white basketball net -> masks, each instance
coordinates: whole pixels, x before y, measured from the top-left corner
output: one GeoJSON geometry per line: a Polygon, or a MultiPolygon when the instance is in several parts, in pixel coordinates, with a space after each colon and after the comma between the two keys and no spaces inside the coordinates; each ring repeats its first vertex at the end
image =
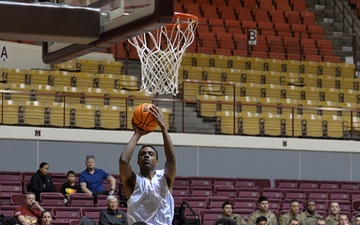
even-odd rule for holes
{"type": "Polygon", "coordinates": [[[181,20],[178,16],[173,25],[169,26],[163,26],[152,32],[147,32],[128,40],[137,50],[141,63],[142,78],[141,89],[151,94],[171,94],[176,95],[178,92],[178,72],[183,55],[186,49],[193,41],[195,37],[195,32],[198,22],[197,20],[190,18],[186,20],[181,20]]]}

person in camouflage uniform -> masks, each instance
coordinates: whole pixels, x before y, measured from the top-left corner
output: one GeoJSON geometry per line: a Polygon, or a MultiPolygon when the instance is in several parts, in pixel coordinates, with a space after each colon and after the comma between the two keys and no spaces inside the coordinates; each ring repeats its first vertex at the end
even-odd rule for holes
{"type": "Polygon", "coordinates": [[[256,225],[268,225],[267,218],[264,216],[259,216],[256,220],[256,225]]]}
{"type": "Polygon", "coordinates": [[[259,216],[264,216],[267,220],[267,224],[270,225],[278,225],[278,221],[276,215],[270,211],[268,210],[269,206],[269,202],[267,197],[263,196],[262,196],[258,198],[258,210],[257,210],[250,216],[248,220],[247,225],[255,225],[256,223],[257,218],[261,217],[259,216]]]}
{"type": "Polygon", "coordinates": [[[311,199],[306,202],[306,210],[302,213],[299,215],[302,216],[302,220],[304,221],[304,225],[316,225],[316,223],[317,219],[322,218],[323,218],[320,214],[316,213],[316,201],[311,199]]]}
{"type": "Polygon", "coordinates": [[[290,221],[292,218],[296,218],[298,220],[299,224],[300,225],[304,225],[303,217],[301,215],[300,217],[299,210],[300,204],[298,200],[294,199],[290,201],[290,211],[282,215],[279,220],[279,224],[282,225],[288,225],[290,221]]]}
{"type": "Polygon", "coordinates": [[[339,225],[349,225],[349,220],[347,216],[348,215],[342,214],[340,214],[339,217],[339,225]]]}
{"type": "Polygon", "coordinates": [[[222,208],[223,212],[222,215],[219,216],[219,218],[225,218],[236,222],[236,225],[246,225],[246,224],[245,220],[240,216],[242,215],[237,214],[233,214],[232,211],[232,204],[228,201],[227,201],[223,203],[222,208]]]}
{"type": "Polygon", "coordinates": [[[340,208],[338,202],[331,202],[330,207],[330,214],[326,217],[325,222],[326,220],[326,225],[339,225],[339,216],[340,208]]]}
{"type": "Polygon", "coordinates": [[[352,223],[352,225],[360,225],[360,213],[356,214],[353,218],[352,223]]]}

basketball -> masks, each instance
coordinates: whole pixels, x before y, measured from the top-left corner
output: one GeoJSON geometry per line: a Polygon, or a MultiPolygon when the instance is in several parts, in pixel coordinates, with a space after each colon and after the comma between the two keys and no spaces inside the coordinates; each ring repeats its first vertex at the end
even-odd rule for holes
{"type": "Polygon", "coordinates": [[[153,105],[148,103],[143,103],[136,107],[133,113],[133,121],[135,126],[139,129],[143,131],[151,132],[152,131],[157,127],[157,122],[154,116],[150,113],[149,108],[153,105]]]}

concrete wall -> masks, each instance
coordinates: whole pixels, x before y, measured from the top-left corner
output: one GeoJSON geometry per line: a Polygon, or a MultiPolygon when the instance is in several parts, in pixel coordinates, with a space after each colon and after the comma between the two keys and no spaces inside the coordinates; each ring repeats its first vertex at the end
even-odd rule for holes
{"type": "MultiPolygon", "coordinates": [[[[359,143],[352,141],[342,141],[326,140],[279,138],[201,135],[189,134],[171,134],[176,149],[177,159],[177,176],[186,176],[239,177],[268,178],[272,179],[279,178],[343,180],[360,180],[360,164],[359,143]]],[[[132,135],[131,131],[104,131],[23,127],[12,127],[0,126],[0,170],[31,171],[36,171],[40,162],[45,161],[50,164],[50,172],[65,172],[72,169],[80,173],[85,167],[85,156],[92,155],[96,156],[97,167],[102,168],[111,173],[118,174],[118,158],[125,145],[132,135]]],[[[153,144],[159,151],[159,168],[163,168],[165,160],[163,151],[161,134],[153,132],[143,137],[140,141],[138,148],[143,144],[153,144]]],[[[135,157],[132,161],[133,169],[138,170],[135,157]]]]}

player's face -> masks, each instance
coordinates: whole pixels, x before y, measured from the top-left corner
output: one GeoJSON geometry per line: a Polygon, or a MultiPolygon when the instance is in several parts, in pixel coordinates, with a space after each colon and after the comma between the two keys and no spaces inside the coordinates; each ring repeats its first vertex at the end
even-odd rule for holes
{"type": "Polygon", "coordinates": [[[348,219],[346,215],[341,215],[339,218],[339,224],[342,225],[347,225],[348,223],[348,219]]]}
{"type": "Polygon", "coordinates": [[[316,206],[315,202],[311,201],[307,203],[307,211],[312,214],[313,213],[315,212],[316,206]]]}
{"type": "Polygon", "coordinates": [[[40,172],[44,175],[47,175],[48,173],[49,167],[50,166],[46,164],[41,168],[39,168],[40,172]]]}
{"type": "Polygon", "coordinates": [[[141,168],[147,168],[150,170],[156,169],[155,168],[158,163],[157,156],[155,150],[149,147],[145,147],[139,152],[138,159],[138,163],[141,168]]]}
{"type": "Polygon", "coordinates": [[[28,194],[25,199],[26,204],[30,206],[32,206],[34,204],[35,200],[35,195],[33,194],[28,194]]]}
{"type": "Polygon", "coordinates": [[[73,174],[69,174],[67,177],[68,182],[70,183],[74,183],[76,178],[75,179],[75,175],[73,174]]]}
{"type": "Polygon", "coordinates": [[[86,160],[86,167],[89,169],[94,169],[96,165],[94,158],[90,158],[86,160]]]}
{"type": "Polygon", "coordinates": [[[49,212],[45,212],[44,214],[43,212],[43,215],[41,219],[42,223],[42,225],[50,225],[52,221],[52,218],[50,213],[49,212]]]}
{"type": "Polygon", "coordinates": [[[260,212],[261,211],[267,211],[269,207],[269,202],[267,201],[262,201],[259,205],[260,212]]]}
{"type": "Polygon", "coordinates": [[[340,210],[339,205],[338,203],[331,203],[330,209],[331,213],[335,215],[336,214],[338,214],[340,210]]]}
{"type": "Polygon", "coordinates": [[[117,200],[118,199],[113,199],[109,201],[108,204],[108,208],[113,211],[115,211],[116,210],[118,205],[117,200]]]}
{"type": "Polygon", "coordinates": [[[298,214],[299,208],[300,206],[298,202],[293,202],[292,204],[291,202],[290,209],[290,210],[293,215],[298,214]]]}
{"type": "Polygon", "coordinates": [[[229,205],[225,205],[223,209],[223,214],[227,216],[233,215],[232,214],[232,205],[228,204],[229,205]]]}

